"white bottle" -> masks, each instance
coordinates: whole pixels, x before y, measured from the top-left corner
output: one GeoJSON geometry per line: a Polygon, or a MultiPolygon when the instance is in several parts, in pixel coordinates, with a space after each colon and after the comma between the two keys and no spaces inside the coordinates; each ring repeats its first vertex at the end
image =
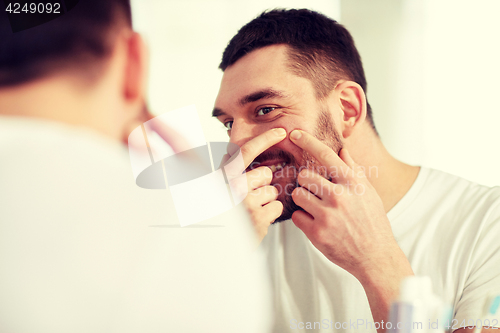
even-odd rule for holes
{"type": "Polygon", "coordinates": [[[392,304],[389,319],[392,326],[388,331],[396,333],[444,333],[444,315],[445,308],[443,302],[436,296],[432,293],[432,284],[429,277],[423,277],[411,276],[405,278],[401,284],[399,298],[392,304]]]}

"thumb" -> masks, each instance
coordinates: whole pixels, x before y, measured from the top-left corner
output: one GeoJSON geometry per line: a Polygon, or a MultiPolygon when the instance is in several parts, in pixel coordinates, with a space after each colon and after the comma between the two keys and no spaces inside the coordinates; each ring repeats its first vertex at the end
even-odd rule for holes
{"type": "Polygon", "coordinates": [[[353,168],[357,165],[356,164],[350,155],[347,149],[343,147],[339,153],[339,157],[351,168],[353,168]]]}

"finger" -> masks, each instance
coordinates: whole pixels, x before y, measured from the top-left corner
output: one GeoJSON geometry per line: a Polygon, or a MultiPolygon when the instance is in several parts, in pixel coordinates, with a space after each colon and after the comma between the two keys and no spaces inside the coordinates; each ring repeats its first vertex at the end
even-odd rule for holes
{"type": "Polygon", "coordinates": [[[228,177],[230,187],[233,194],[238,196],[242,200],[246,198],[249,193],[253,190],[271,183],[273,176],[271,169],[269,167],[263,166],[232,178],[228,177]]]}
{"type": "Polygon", "coordinates": [[[290,140],[299,147],[312,155],[323,166],[329,170],[329,176],[333,178],[346,178],[350,174],[349,167],[336,153],[336,152],[313,136],[306,132],[299,130],[295,130],[290,133],[290,140]]]}
{"type": "Polygon", "coordinates": [[[262,208],[264,219],[264,220],[273,222],[279,217],[280,217],[283,211],[283,205],[280,201],[274,200],[276,201],[272,201],[264,206],[262,208]]]}
{"type": "Polygon", "coordinates": [[[261,207],[271,202],[276,200],[278,197],[278,191],[275,186],[267,185],[269,186],[264,186],[254,190],[250,191],[245,200],[245,204],[250,208],[261,207]]]}
{"type": "Polygon", "coordinates": [[[340,150],[339,156],[352,170],[352,175],[356,177],[357,178],[366,178],[365,169],[356,164],[356,163],[352,158],[350,154],[346,148],[344,148],[340,150]]]}
{"type": "Polygon", "coordinates": [[[246,174],[248,184],[248,188],[249,190],[253,190],[260,187],[265,185],[269,185],[271,183],[273,176],[273,174],[270,168],[266,166],[263,166],[252,170],[248,172],[243,175],[244,177],[246,174]]]}
{"type": "Polygon", "coordinates": [[[246,174],[244,174],[237,177],[230,179],[228,179],[229,186],[233,195],[237,200],[238,203],[246,199],[247,196],[249,192],[248,177],[247,179],[246,174]]]}
{"type": "Polygon", "coordinates": [[[292,198],[295,203],[296,204],[301,207],[306,211],[312,216],[314,216],[316,211],[318,207],[322,205],[321,200],[313,194],[305,189],[298,186],[292,193],[292,198]]]}
{"type": "Polygon", "coordinates": [[[295,225],[300,229],[304,231],[308,229],[311,224],[313,223],[314,219],[309,213],[303,211],[297,210],[292,215],[292,220],[295,225]]]}
{"type": "Polygon", "coordinates": [[[242,157],[244,163],[231,163],[224,167],[226,173],[237,175],[235,174],[241,174],[252,162],[256,157],[272,146],[278,143],[286,138],[286,131],[282,128],[275,128],[270,130],[263,133],[247,142],[240,148],[239,153],[242,157]]]}
{"type": "Polygon", "coordinates": [[[305,169],[300,172],[298,176],[298,181],[300,186],[306,189],[317,197],[322,199],[324,195],[329,195],[327,194],[332,193],[334,184],[329,181],[314,171],[305,169]]]}

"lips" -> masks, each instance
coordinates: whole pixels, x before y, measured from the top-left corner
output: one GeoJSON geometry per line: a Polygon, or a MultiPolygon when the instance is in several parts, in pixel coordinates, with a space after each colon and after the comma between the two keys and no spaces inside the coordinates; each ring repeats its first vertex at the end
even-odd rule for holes
{"type": "Polygon", "coordinates": [[[274,172],[278,171],[282,169],[288,164],[286,161],[282,160],[265,160],[267,161],[259,162],[255,161],[249,166],[248,170],[252,170],[257,168],[259,167],[266,166],[268,167],[274,172]]]}
{"type": "Polygon", "coordinates": [[[250,165],[247,169],[247,172],[262,166],[266,166],[270,168],[273,173],[277,171],[282,170],[285,166],[289,165],[293,165],[294,158],[292,154],[288,152],[281,150],[268,150],[257,157],[250,165]]]}

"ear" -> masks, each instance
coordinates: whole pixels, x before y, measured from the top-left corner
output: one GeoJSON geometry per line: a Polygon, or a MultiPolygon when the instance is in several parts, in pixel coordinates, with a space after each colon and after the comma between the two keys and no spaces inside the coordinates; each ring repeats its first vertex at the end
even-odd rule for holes
{"type": "Polygon", "coordinates": [[[124,117],[125,115],[122,137],[123,142],[126,144],[131,131],[153,117],[150,113],[146,105],[147,78],[148,58],[147,49],[141,36],[132,31],[126,39],[126,58],[123,77],[122,92],[123,98],[125,102],[124,107],[124,117]]]}
{"type": "Polygon", "coordinates": [[[130,36],[128,36],[126,44],[127,50],[127,55],[125,67],[125,72],[123,89],[123,93],[126,101],[136,107],[141,108],[144,104],[146,91],[147,63],[147,50],[144,42],[141,36],[135,32],[131,32],[130,36]]]}
{"type": "Polygon", "coordinates": [[[357,127],[365,121],[367,111],[366,98],[365,94],[362,88],[358,83],[351,81],[344,81],[337,85],[335,89],[338,101],[341,111],[341,129],[342,135],[345,139],[350,136],[356,127],[357,127]]]}

